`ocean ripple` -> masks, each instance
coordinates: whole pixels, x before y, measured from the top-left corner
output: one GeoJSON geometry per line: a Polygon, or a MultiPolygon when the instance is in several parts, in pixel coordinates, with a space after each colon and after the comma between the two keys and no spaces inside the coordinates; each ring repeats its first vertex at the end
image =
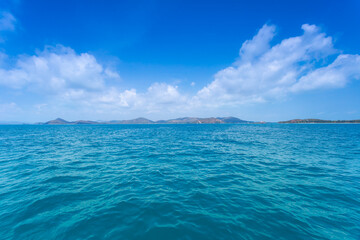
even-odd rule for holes
{"type": "Polygon", "coordinates": [[[253,125],[249,124],[231,124],[217,125],[92,125],[70,126],[0,126],[0,239],[360,239],[360,125],[326,124],[304,124],[292,125],[270,124],[253,125]]]}

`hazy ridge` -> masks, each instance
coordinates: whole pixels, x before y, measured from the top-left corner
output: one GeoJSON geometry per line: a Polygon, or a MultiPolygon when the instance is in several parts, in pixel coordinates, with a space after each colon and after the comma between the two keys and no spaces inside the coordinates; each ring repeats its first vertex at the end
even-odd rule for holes
{"type": "MultiPolygon", "coordinates": [[[[61,118],[57,118],[46,122],[28,123],[23,122],[19,121],[0,121],[0,124],[5,125],[18,125],[25,124],[48,125],[78,125],[101,124],[165,124],[262,124],[267,122],[261,121],[252,121],[240,119],[236,117],[211,117],[207,118],[189,117],[178,118],[174,119],[162,120],[155,121],[142,117],[128,120],[118,120],[100,121],[84,120],[68,121],[61,118]]],[[[360,120],[327,120],[319,119],[310,118],[306,119],[295,119],[283,121],[273,122],[269,122],[267,123],[293,124],[320,124],[325,123],[344,124],[342,123],[351,124],[359,124],[360,120]]]]}
{"type": "Polygon", "coordinates": [[[167,120],[163,120],[153,121],[146,118],[139,118],[128,120],[122,120],[100,121],[93,121],[83,120],[71,121],[67,121],[61,118],[58,118],[54,120],[48,121],[44,123],[38,123],[36,124],[51,125],[70,125],[93,124],[214,124],[219,123],[217,124],[232,123],[253,123],[252,121],[248,121],[244,120],[234,117],[219,117],[215,118],[215,117],[206,118],[188,117],[172,119],[167,120]]]}

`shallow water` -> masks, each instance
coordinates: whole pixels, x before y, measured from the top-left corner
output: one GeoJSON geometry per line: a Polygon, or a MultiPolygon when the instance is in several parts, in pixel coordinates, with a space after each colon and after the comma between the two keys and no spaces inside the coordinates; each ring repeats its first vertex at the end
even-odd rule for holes
{"type": "Polygon", "coordinates": [[[274,124],[252,125],[93,125],[71,126],[0,126],[0,239],[360,239],[360,125],[332,124],[286,125],[274,124]]]}

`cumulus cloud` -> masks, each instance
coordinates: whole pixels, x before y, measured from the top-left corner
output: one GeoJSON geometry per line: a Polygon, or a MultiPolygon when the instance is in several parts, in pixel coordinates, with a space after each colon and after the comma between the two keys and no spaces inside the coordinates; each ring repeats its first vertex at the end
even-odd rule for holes
{"type": "MultiPolygon", "coordinates": [[[[91,53],[77,53],[72,49],[64,46],[48,47],[32,56],[24,55],[18,57],[14,64],[8,63],[8,56],[0,51],[0,87],[27,95],[35,94],[46,97],[45,102],[37,102],[34,106],[35,112],[54,112],[69,109],[74,112],[113,113],[123,116],[132,111],[137,116],[155,113],[195,114],[200,110],[204,112],[211,108],[215,109],[225,106],[235,107],[247,103],[259,103],[283,98],[291,94],[318,89],[337,88],[344,87],[349,81],[360,78],[360,56],[355,54],[345,54],[333,47],[333,39],[325,34],[316,25],[302,24],[302,35],[288,38],[277,43],[273,42],[277,31],[275,26],[265,24],[253,38],[244,42],[240,49],[238,59],[230,66],[216,73],[212,82],[202,88],[194,95],[190,96],[180,91],[179,87],[173,84],[154,82],[142,92],[134,88],[122,89],[119,73],[99,62],[91,53]]],[[[8,105],[3,105],[2,109],[10,109],[8,105]]],[[[195,82],[191,82],[191,86],[195,87],[195,82]]]]}
{"type": "Polygon", "coordinates": [[[319,88],[334,88],[343,87],[351,80],[355,80],[360,79],[360,56],[358,55],[341,54],[335,59],[336,60],[327,66],[316,69],[308,74],[301,77],[290,89],[293,92],[311,90],[319,88]]]}
{"type": "Polygon", "coordinates": [[[62,92],[69,89],[73,91],[83,89],[96,91],[105,87],[105,80],[112,78],[119,78],[118,74],[106,68],[99,64],[93,55],[87,53],[77,54],[73,49],[60,46],[54,47],[49,47],[36,55],[30,56],[20,56],[15,65],[11,69],[0,68],[0,84],[15,89],[22,89],[27,88],[36,91],[36,90],[55,92],[62,92]]]}
{"type": "Polygon", "coordinates": [[[60,97],[65,101],[71,102],[76,101],[84,105],[91,106],[94,108],[105,109],[113,111],[126,110],[136,110],[147,113],[154,113],[166,110],[167,111],[174,111],[177,109],[182,107],[187,100],[187,98],[180,93],[177,86],[172,85],[165,83],[159,83],[155,82],[144,92],[139,92],[135,89],[131,89],[121,90],[116,87],[110,87],[98,92],[91,92],[82,90],[74,91],[68,91],[60,97]]]}
{"type": "MultiPolygon", "coordinates": [[[[77,107],[95,110],[100,109],[112,111],[131,110],[137,110],[148,113],[162,111],[166,108],[173,110],[183,105],[187,98],[180,94],[178,86],[165,83],[160,83],[156,82],[150,85],[145,92],[139,92],[135,89],[122,89],[119,86],[120,77],[118,73],[104,66],[92,55],[88,53],[77,54],[73,49],[59,45],[55,47],[48,47],[43,51],[31,56],[19,56],[15,64],[9,68],[4,67],[5,65],[0,63],[0,86],[27,94],[37,94],[43,96],[48,96],[47,101],[52,101],[52,104],[36,104],[36,111],[46,110],[46,107],[57,105],[59,107],[69,107],[73,108],[75,104],[77,107]]],[[[3,53],[0,57],[6,60],[7,56],[3,53]]]]}
{"type": "Polygon", "coordinates": [[[200,90],[193,99],[198,102],[204,102],[210,105],[215,105],[238,104],[250,102],[262,102],[283,97],[290,93],[323,88],[342,87],[352,79],[358,79],[360,75],[359,55],[349,55],[341,54],[334,48],[332,38],[321,32],[316,25],[302,24],[303,35],[289,38],[283,40],[279,43],[271,46],[271,42],[276,34],[276,27],[272,25],[264,25],[252,39],[245,42],[240,49],[239,58],[233,65],[216,73],[213,81],[205,87],[200,90]],[[331,57],[337,54],[339,54],[332,63],[331,57]]]}

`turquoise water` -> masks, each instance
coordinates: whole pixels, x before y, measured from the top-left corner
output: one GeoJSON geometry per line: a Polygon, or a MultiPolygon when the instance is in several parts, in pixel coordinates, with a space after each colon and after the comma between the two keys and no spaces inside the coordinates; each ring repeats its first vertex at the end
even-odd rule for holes
{"type": "Polygon", "coordinates": [[[307,125],[283,125],[277,124],[245,125],[102,125],[68,126],[0,126],[0,239],[313,239],[360,239],[360,125],[337,125],[333,124],[307,125]]]}

